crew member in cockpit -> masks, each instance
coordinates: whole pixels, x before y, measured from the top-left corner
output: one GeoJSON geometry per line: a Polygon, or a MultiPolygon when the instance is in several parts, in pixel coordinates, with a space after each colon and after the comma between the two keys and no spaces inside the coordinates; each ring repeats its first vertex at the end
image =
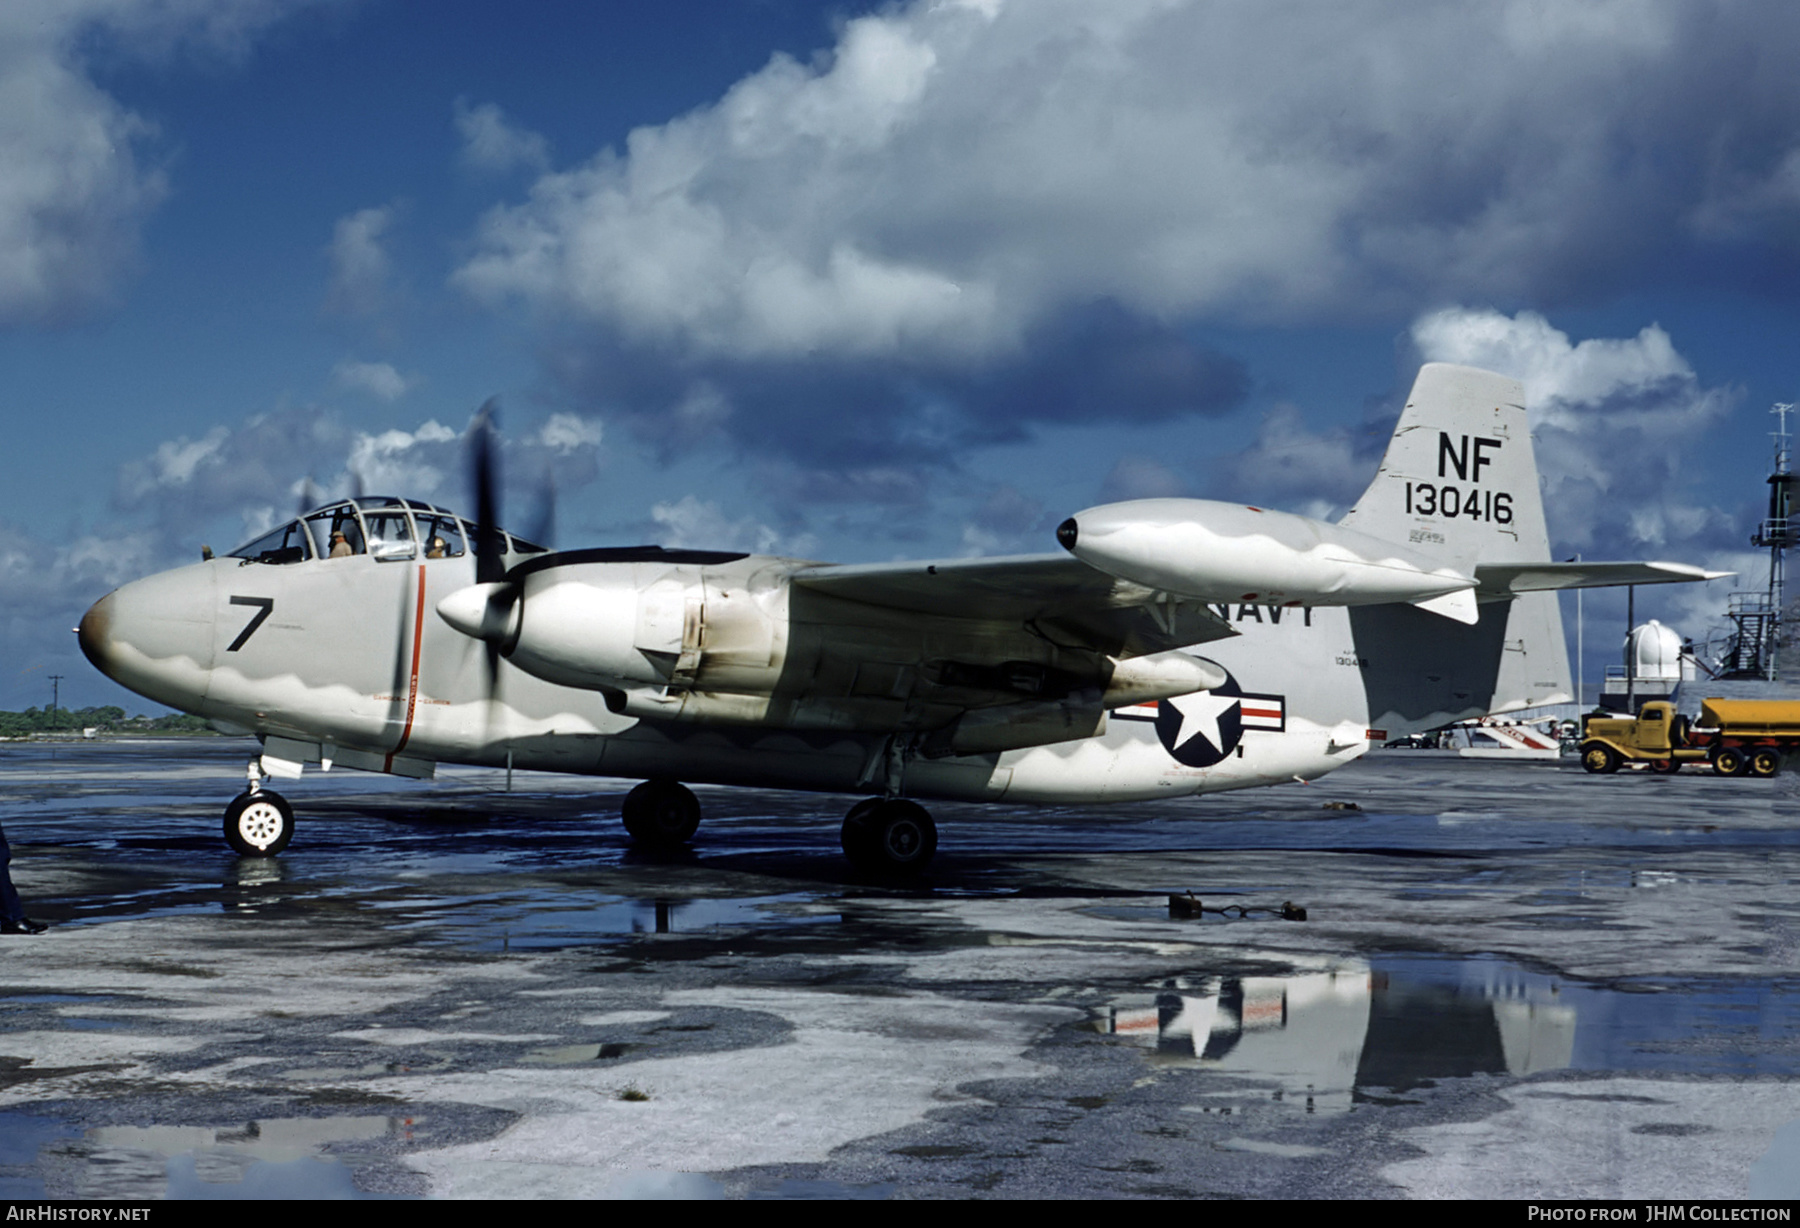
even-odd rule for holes
{"type": "Polygon", "coordinates": [[[329,557],[334,559],[352,556],[355,552],[350,545],[343,531],[333,531],[331,535],[331,545],[329,557]]]}

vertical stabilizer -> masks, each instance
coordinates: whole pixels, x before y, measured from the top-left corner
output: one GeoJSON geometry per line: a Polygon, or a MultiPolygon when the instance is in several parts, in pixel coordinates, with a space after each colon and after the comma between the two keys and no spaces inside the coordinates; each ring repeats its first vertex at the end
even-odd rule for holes
{"type": "Polygon", "coordinates": [[[1434,363],[1421,368],[1374,481],[1341,522],[1347,527],[1405,545],[1467,571],[1477,563],[1549,561],[1549,546],[1522,385],[1517,380],[1478,369],[1434,363]]]}
{"type": "MultiPolygon", "coordinates": [[[[1480,563],[1545,562],[1551,557],[1522,384],[1516,380],[1483,370],[1436,363],[1421,368],[1374,480],[1341,523],[1358,531],[1403,544],[1471,575],[1480,563]]],[[[1556,594],[1538,591],[1510,599],[1481,601],[1479,624],[1466,627],[1409,606],[1353,608],[1350,621],[1363,667],[1371,724],[1398,732],[1435,727],[1458,719],[1573,699],[1567,652],[1556,594]]]]}

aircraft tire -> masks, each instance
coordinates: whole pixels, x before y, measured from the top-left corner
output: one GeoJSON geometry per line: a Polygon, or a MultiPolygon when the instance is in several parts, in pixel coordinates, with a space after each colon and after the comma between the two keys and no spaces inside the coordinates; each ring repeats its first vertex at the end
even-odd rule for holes
{"type": "Polygon", "coordinates": [[[1681,761],[1673,759],[1666,760],[1653,760],[1649,762],[1649,771],[1654,774],[1663,775],[1672,775],[1678,773],[1682,766],[1681,761]]]}
{"type": "Polygon", "coordinates": [[[841,845],[846,856],[852,863],[860,867],[869,863],[873,857],[872,843],[873,837],[870,832],[869,817],[884,801],[880,798],[865,798],[854,805],[846,815],[841,831],[841,845]]]}
{"type": "Polygon", "coordinates": [[[1749,771],[1752,776],[1767,778],[1775,776],[1780,772],[1781,756],[1775,749],[1763,748],[1755,751],[1749,757],[1749,771]]]}
{"type": "Polygon", "coordinates": [[[1604,774],[1617,772],[1621,761],[1617,752],[1603,743],[1595,742],[1583,747],[1581,753],[1582,765],[1585,771],[1595,774],[1604,774]]]}
{"type": "Polygon", "coordinates": [[[1727,777],[1736,777],[1745,775],[1749,766],[1749,760],[1740,750],[1730,747],[1724,747],[1717,752],[1713,761],[1713,768],[1716,774],[1727,777]]]}
{"type": "Polygon", "coordinates": [[[690,790],[673,780],[657,779],[639,784],[627,794],[621,807],[624,824],[634,843],[654,848],[674,848],[686,843],[696,833],[701,817],[699,801],[690,790]]]}
{"type": "Polygon", "coordinates": [[[262,790],[255,793],[246,792],[233,800],[225,809],[223,827],[226,842],[242,857],[273,857],[282,852],[291,841],[294,831],[294,813],[290,804],[280,795],[268,790],[262,790]]]}
{"type": "Polygon", "coordinates": [[[908,875],[920,873],[934,857],[937,845],[936,827],[928,812],[916,803],[902,799],[871,799],[875,802],[859,816],[860,805],[847,816],[845,826],[845,852],[859,869],[891,875],[908,875]]]}

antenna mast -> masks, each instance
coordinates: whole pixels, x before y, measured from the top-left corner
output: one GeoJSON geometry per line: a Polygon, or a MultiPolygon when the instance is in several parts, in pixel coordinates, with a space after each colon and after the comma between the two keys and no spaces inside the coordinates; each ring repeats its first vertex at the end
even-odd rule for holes
{"type": "Polygon", "coordinates": [[[1770,550],[1769,578],[1766,593],[1742,592],[1732,595],[1729,617],[1737,626],[1736,642],[1728,664],[1727,677],[1761,677],[1773,681],[1778,677],[1777,652],[1784,601],[1784,551],[1800,543],[1800,520],[1793,516],[1796,476],[1791,469],[1791,452],[1787,416],[1796,409],[1795,403],[1778,403],[1769,411],[1779,417],[1778,429],[1771,433],[1774,445],[1768,513],[1751,540],[1752,545],[1770,550]]]}

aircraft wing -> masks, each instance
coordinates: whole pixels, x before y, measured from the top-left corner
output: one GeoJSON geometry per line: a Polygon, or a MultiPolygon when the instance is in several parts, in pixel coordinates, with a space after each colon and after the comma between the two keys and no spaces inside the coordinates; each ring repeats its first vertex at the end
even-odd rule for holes
{"type": "Polygon", "coordinates": [[[1102,573],[1066,553],[1002,557],[851,565],[822,565],[794,573],[792,583],[824,595],[883,608],[950,617],[1025,624],[1062,646],[1085,648],[1123,657],[1144,655],[1229,637],[1239,634],[1204,603],[1182,599],[1102,573]]]}
{"type": "Polygon", "coordinates": [[[1475,569],[1478,599],[1485,601],[1505,599],[1526,592],[1581,588],[1703,581],[1727,577],[1736,573],[1710,571],[1690,565],[1667,562],[1589,562],[1481,563],[1475,569]]]}

